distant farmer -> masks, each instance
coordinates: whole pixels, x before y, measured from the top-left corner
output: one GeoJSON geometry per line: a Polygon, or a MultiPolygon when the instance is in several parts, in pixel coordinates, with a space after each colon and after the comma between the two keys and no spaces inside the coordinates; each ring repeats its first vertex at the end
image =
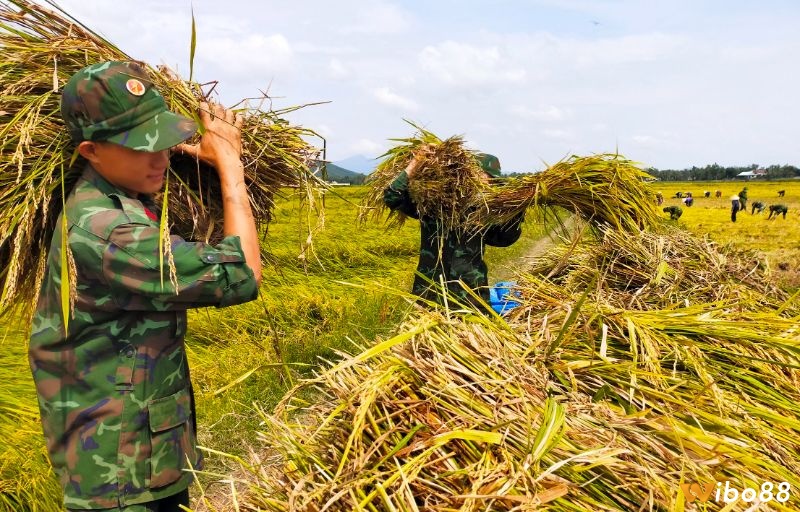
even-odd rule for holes
{"type": "Polygon", "coordinates": [[[721,198],[722,196],[722,191],[720,190],[716,190],[715,193],[715,198],[721,198]]]}
{"type": "MultiPolygon", "coordinates": [[[[428,216],[420,218],[416,205],[409,194],[408,183],[414,179],[414,174],[425,162],[416,155],[407,166],[384,192],[384,202],[390,209],[399,211],[413,218],[419,219],[421,232],[420,253],[416,274],[411,292],[424,300],[442,304],[443,299],[439,282],[444,281],[449,292],[465,302],[475,303],[460,282],[473,290],[488,304],[490,300],[490,291],[488,287],[488,270],[484,258],[485,245],[501,247],[509,246],[518,240],[521,234],[522,214],[504,225],[494,225],[479,234],[446,229],[439,219],[428,216]]],[[[500,176],[500,162],[494,155],[480,154],[479,161],[487,179],[500,176]]]]}
{"type": "Polygon", "coordinates": [[[778,196],[780,197],[784,197],[785,195],[785,190],[779,190],[778,192],[778,196]]]}
{"type": "Polygon", "coordinates": [[[685,197],[682,201],[685,206],[690,207],[693,205],[693,198],[690,194],[689,196],[685,197]]]}
{"type": "Polygon", "coordinates": [[[62,255],[62,219],[58,221],[50,246],[46,270],[32,323],[29,353],[50,460],[61,483],[67,510],[175,511],[189,504],[188,486],[195,476],[186,469],[201,468],[202,457],[196,446],[194,401],[184,344],[188,308],[214,305],[219,307],[251,301],[257,296],[261,273],[259,241],[244,180],[241,152],[240,117],[220,106],[201,103],[199,118],[206,129],[198,145],[180,144],[196,133],[196,122],[171,112],[140,62],[111,62],[96,63],[79,71],[64,85],[60,113],[87,166],[65,202],[67,255],[62,255]],[[221,183],[225,237],[217,246],[187,242],[176,236],[167,238],[174,264],[174,282],[168,264],[160,265],[160,226],[151,195],[163,190],[170,148],[203,160],[216,169],[221,183]],[[73,311],[64,319],[62,288],[62,261],[70,261],[73,311]]]}
{"type": "Polygon", "coordinates": [[[731,203],[731,221],[736,222],[737,213],[740,209],[740,199],[738,195],[734,195],[730,197],[731,203]]]}
{"type": "Polygon", "coordinates": [[[663,208],[663,212],[670,214],[670,220],[678,220],[682,215],[683,211],[680,206],[670,206],[663,208]]]}
{"type": "Polygon", "coordinates": [[[709,191],[705,191],[704,193],[704,197],[706,198],[710,198],[711,192],[709,191]]]}
{"type": "Polygon", "coordinates": [[[775,219],[782,214],[784,220],[788,211],[788,207],[783,204],[775,204],[769,206],[769,214],[768,219],[772,219],[774,214],[775,219]]]}
{"type": "Polygon", "coordinates": [[[660,191],[656,193],[656,201],[658,206],[662,205],[664,201],[664,197],[662,193],[660,191]]]}
{"type": "Polygon", "coordinates": [[[746,205],[748,197],[747,198],[748,192],[747,193],[748,188],[749,187],[745,186],[738,194],[740,202],[740,210],[746,210],[746,205]]]}
{"type": "Polygon", "coordinates": [[[679,198],[679,199],[683,197],[683,192],[676,192],[675,197],[675,198],[679,198]]]}
{"type": "Polygon", "coordinates": [[[763,202],[759,201],[754,201],[752,204],[752,209],[751,214],[754,214],[756,210],[761,214],[764,210],[766,206],[763,202]]]}

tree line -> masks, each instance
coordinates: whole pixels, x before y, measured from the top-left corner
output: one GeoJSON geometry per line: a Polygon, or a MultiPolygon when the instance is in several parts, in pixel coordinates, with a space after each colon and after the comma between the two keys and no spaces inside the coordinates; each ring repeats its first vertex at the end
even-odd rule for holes
{"type": "Polygon", "coordinates": [[[752,164],[748,166],[734,167],[721,166],[715,163],[714,164],[701,167],[694,166],[688,169],[676,170],[661,170],[654,168],[650,168],[644,169],[649,173],[655,177],[663,181],[693,181],[726,180],[734,179],[740,172],[754,171],[758,169],[765,169],[767,173],[758,179],[774,180],[795,178],[800,176],[800,169],[792,165],[771,165],[767,167],[762,167],[757,164],[752,164]]]}

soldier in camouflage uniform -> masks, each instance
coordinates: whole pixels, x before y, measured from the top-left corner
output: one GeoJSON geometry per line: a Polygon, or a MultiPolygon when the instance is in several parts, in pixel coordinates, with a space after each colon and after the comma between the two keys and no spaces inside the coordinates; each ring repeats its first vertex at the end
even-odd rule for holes
{"type": "Polygon", "coordinates": [[[244,180],[241,158],[241,118],[217,105],[201,104],[200,119],[207,130],[197,145],[179,144],[177,149],[203,160],[217,169],[222,186],[226,236],[217,246],[188,242],[174,235],[169,240],[177,277],[173,285],[167,265],[159,262],[159,224],[150,195],[162,189],[170,150],[196,132],[195,122],[170,112],[142,66],[132,62],[104,62],[83,69],[71,78],[62,92],[62,117],[88,166],[66,200],[66,226],[60,220],[51,243],[45,275],[32,324],[29,353],[50,459],[63,486],[65,507],[70,510],[171,511],[189,503],[188,488],[193,475],[185,469],[200,468],[203,460],[197,448],[193,397],[184,343],[188,308],[212,305],[222,307],[255,299],[261,275],[258,240],[244,180]],[[68,262],[74,292],[72,313],[65,319],[62,310],[62,264],[68,262]],[[66,236],[69,255],[62,255],[62,236],[66,236]]]}
{"type": "MultiPolygon", "coordinates": [[[[421,238],[419,262],[411,291],[424,302],[442,303],[440,279],[445,282],[449,293],[463,303],[470,303],[482,309],[486,309],[474,300],[461,283],[478,294],[485,303],[489,304],[488,271],[484,258],[485,245],[507,247],[517,241],[521,234],[522,214],[505,225],[495,225],[478,234],[444,229],[438,219],[430,217],[420,218],[417,208],[408,191],[408,180],[413,178],[413,173],[423,162],[415,157],[384,192],[384,202],[390,209],[399,211],[420,221],[421,238]]],[[[494,155],[480,154],[479,159],[482,167],[488,177],[500,177],[500,162],[494,155]]]]}

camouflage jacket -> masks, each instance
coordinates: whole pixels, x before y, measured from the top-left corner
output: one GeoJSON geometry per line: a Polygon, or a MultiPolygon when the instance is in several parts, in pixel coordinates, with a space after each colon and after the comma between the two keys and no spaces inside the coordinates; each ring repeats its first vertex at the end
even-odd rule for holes
{"type": "Polygon", "coordinates": [[[149,198],[133,199],[104,179],[88,166],[66,201],[68,241],[74,263],[76,297],[66,333],[61,307],[61,223],[57,226],[50,247],[46,271],[32,323],[29,359],[38,394],[43,426],[51,461],[63,487],[66,507],[72,509],[114,508],[156,500],[187,488],[193,476],[182,469],[202,466],[202,457],[196,447],[194,409],[185,349],[186,309],[210,305],[223,306],[254,300],[258,293],[251,269],[246,265],[238,236],[225,237],[216,247],[171,236],[171,248],[177,273],[177,292],[165,267],[162,285],[159,257],[159,225],[149,198]]]}
{"type": "Polygon", "coordinates": [[[384,192],[384,202],[390,209],[399,211],[420,221],[421,238],[420,243],[420,253],[417,271],[412,288],[412,293],[426,300],[441,302],[442,296],[437,291],[441,278],[446,282],[449,292],[464,301],[473,302],[459,280],[480,295],[485,302],[489,303],[488,270],[484,258],[485,245],[504,247],[511,245],[519,239],[521,231],[522,214],[504,226],[492,226],[480,234],[463,233],[452,231],[444,231],[439,222],[434,218],[426,217],[420,218],[415,205],[408,192],[408,178],[404,170],[384,192]]]}

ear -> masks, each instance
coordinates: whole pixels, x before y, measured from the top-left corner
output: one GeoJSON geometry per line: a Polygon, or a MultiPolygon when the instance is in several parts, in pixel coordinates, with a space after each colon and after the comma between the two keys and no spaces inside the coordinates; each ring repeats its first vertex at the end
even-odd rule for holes
{"type": "Polygon", "coordinates": [[[95,163],[99,160],[98,149],[98,144],[93,141],[83,141],[79,143],[77,148],[80,155],[90,162],[95,163]]]}

